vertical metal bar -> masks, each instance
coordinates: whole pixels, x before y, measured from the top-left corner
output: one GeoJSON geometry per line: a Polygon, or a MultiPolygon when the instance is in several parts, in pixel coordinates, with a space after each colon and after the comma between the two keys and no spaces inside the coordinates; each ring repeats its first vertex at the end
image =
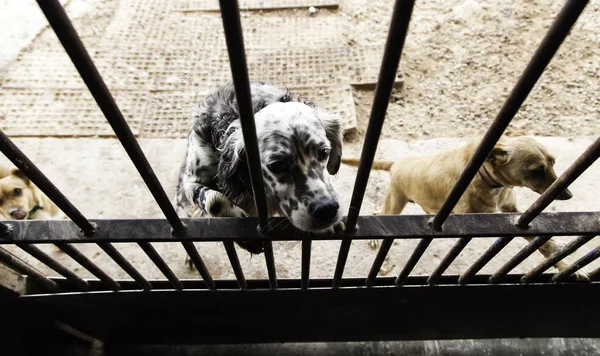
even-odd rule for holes
{"type": "Polygon", "coordinates": [[[90,286],[87,282],[70,270],[64,266],[47,254],[34,245],[30,245],[25,243],[16,243],[17,246],[56,272],[64,277],[77,288],[84,291],[90,291],[90,286]]]}
{"type": "Polygon", "coordinates": [[[168,279],[175,289],[179,290],[183,290],[183,285],[177,277],[150,243],[143,243],[137,242],[140,247],[152,261],[165,277],[168,279]]]}
{"type": "Polygon", "coordinates": [[[584,235],[586,236],[581,236],[571,241],[544,261],[522,277],[521,282],[527,283],[534,279],[561,260],[575,251],[589,241],[595,237],[595,235],[584,235]]]}
{"type": "Polygon", "coordinates": [[[372,287],[381,267],[384,262],[387,255],[390,249],[393,244],[394,240],[393,238],[384,238],[372,266],[367,277],[365,284],[366,287],[372,287]]]}
{"type": "Polygon", "coordinates": [[[492,275],[489,280],[492,283],[496,283],[518,265],[533,253],[539,249],[543,245],[551,239],[551,236],[537,236],[526,246],[522,249],[515,255],[505,264],[492,275]]]}
{"type": "Polygon", "coordinates": [[[524,228],[536,217],[570,185],[574,181],[600,157],[600,137],[599,137],[559,178],[521,215],[517,223],[519,227],[524,228]]]}
{"type": "Polygon", "coordinates": [[[579,270],[595,260],[600,257],[600,246],[594,249],[576,261],[568,267],[562,271],[554,275],[552,279],[555,282],[561,282],[579,270]]]}
{"type": "Polygon", "coordinates": [[[588,2],[587,0],[568,0],[560,12],[537,50],[490,127],[441,208],[433,220],[433,228],[437,230],[441,229],[444,222],[453,209],[492,150],[538,80],[588,2]]]}
{"type": "Polygon", "coordinates": [[[237,253],[233,242],[227,241],[223,242],[229,259],[240,288],[241,290],[247,289],[247,284],[237,253]]]}
{"type": "Polygon", "coordinates": [[[94,225],[81,214],[81,213],[29,159],[5,134],[1,129],[0,131],[0,151],[20,170],[49,198],[79,227],[81,228],[84,234],[89,235],[94,233],[95,229],[94,225]]]}
{"type": "Polygon", "coordinates": [[[4,249],[0,247],[0,262],[19,273],[27,276],[40,285],[49,290],[53,292],[60,292],[61,290],[57,283],[49,279],[41,273],[4,249]]]}
{"type": "MultiPolygon", "coordinates": [[[[173,228],[174,235],[181,235],[185,233],[185,227],[177,214],[136,139],[93,62],[62,6],[57,0],[38,0],[39,5],[72,61],[110,125],[162,211],[173,228]]],[[[154,249],[146,242],[139,242],[148,250],[154,249]]],[[[201,259],[197,252],[195,258],[201,259]]],[[[207,277],[212,280],[206,270],[207,277]]],[[[208,284],[211,283],[205,278],[208,284]]]]}
{"type": "Polygon", "coordinates": [[[312,240],[309,238],[302,240],[302,247],[301,282],[301,289],[308,289],[309,287],[310,270],[311,254],[312,240]]]}
{"type": "Polygon", "coordinates": [[[120,290],[120,285],[109,276],[101,269],[84,255],[80,251],[70,244],[66,243],[56,243],[55,245],[66,254],[95,276],[100,280],[110,287],[111,289],[116,290],[120,290]]]}
{"type": "Polygon", "coordinates": [[[469,282],[476,273],[480,270],[508,244],[515,236],[506,236],[499,238],[482,254],[478,260],[477,260],[459,277],[458,282],[462,284],[470,283],[469,282]]]}
{"type": "Polygon", "coordinates": [[[422,255],[423,255],[427,248],[433,240],[432,238],[422,238],[419,242],[415,249],[411,255],[397,278],[396,277],[395,284],[399,286],[403,285],[422,255]]]}
{"type": "Polygon", "coordinates": [[[439,279],[447,269],[450,265],[453,262],[472,239],[472,237],[465,238],[461,238],[455,243],[451,249],[440,263],[432,273],[426,282],[430,285],[436,284],[439,279]]]}
{"type": "Polygon", "coordinates": [[[73,26],[64,9],[58,0],[37,0],[40,7],[74,65],[127,153],[176,234],[183,233],[184,227],[165,192],[126,121],[73,26]]]}
{"type": "MultiPolygon", "coordinates": [[[[370,115],[369,122],[362,151],[346,223],[346,227],[351,230],[355,228],[361,207],[378,143],[391,95],[396,79],[397,72],[414,5],[414,0],[396,0],[389,30],[370,115]]],[[[339,288],[352,240],[343,240],[340,246],[333,283],[333,288],[339,288]]]]}
{"type": "Polygon", "coordinates": [[[144,290],[150,290],[151,286],[149,282],[135,269],[127,259],[119,253],[114,246],[109,243],[99,242],[98,246],[108,255],[130,276],[139,284],[141,285],[144,290]]]}
{"type": "MultiPolygon", "coordinates": [[[[219,0],[233,81],[239,113],[249,171],[259,222],[260,231],[268,231],[268,218],[267,205],[262,174],[256,129],[254,120],[250,86],[248,74],[242,29],[238,4],[238,0],[219,0]]],[[[265,256],[271,288],[277,288],[277,280],[272,245],[272,241],[264,241],[265,256]]]]}
{"type": "Polygon", "coordinates": [[[216,285],[200,256],[194,244],[190,241],[182,241],[183,246],[191,260],[198,271],[207,285],[208,289],[216,289],[216,285]]]}

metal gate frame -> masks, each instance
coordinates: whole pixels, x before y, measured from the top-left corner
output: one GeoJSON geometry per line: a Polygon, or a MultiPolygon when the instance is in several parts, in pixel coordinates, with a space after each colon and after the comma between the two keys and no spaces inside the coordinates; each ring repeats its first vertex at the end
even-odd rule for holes
{"type": "MultiPolygon", "coordinates": [[[[437,215],[410,216],[359,216],[363,199],[413,9],[414,0],[396,0],[346,224],[349,231],[337,236],[310,236],[302,239],[301,279],[277,279],[272,242],[297,240],[291,228],[271,230],[281,218],[268,218],[252,105],[238,1],[219,0],[258,216],[254,218],[180,219],[60,3],[56,0],[37,0],[50,24],[167,219],[88,220],[0,130],[0,150],[69,217],[68,221],[7,221],[0,223],[0,244],[15,244],[65,278],[48,278],[0,247],[0,261],[19,274],[4,273],[0,285],[3,314],[13,321],[24,315],[39,325],[58,325],[85,340],[82,332],[98,340],[129,343],[231,343],[254,342],[384,340],[516,337],[600,337],[600,269],[591,272],[591,283],[572,283],[568,277],[600,256],[600,245],[572,264],[569,268],[553,275],[544,272],[600,233],[600,212],[542,213],[546,207],[600,157],[600,137],[523,213],[475,214],[450,214],[457,203],[588,3],[584,0],[567,0],[437,215]],[[366,278],[342,278],[352,241],[379,237],[384,240],[366,278]],[[268,280],[246,280],[233,241],[260,239],[264,244],[268,280]],[[203,279],[180,280],[149,242],[181,242],[203,279]],[[335,272],[331,279],[309,279],[312,240],[341,240],[335,272]],[[222,241],[237,280],[213,280],[193,241],[222,241]],[[395,239],[421,239],[397,278],[375,278],[395,239]],[[147,281],[114,247],[113,243],[136,242],[165,276],[164,280],[147,281]],[[430,277],[409,276],[433,239],[460,238],[430,277]],[[471,239],[499,237],[463,275],[442,275],[471,239]],[[553,236],[574,236],[569,244],[525,275],[507,274],[553,236]],[[131,277],[127,280],[115,280],[70,244],[74,243],[96,243],[131,277]],[[476,274],[517,235],[538,236],[491,276],[476,274]],[[84,280],[36,247],[35,243],[53,243],[98,279],[84,280]]],[[[32,325],[22,322],[0,323],[0,332],[31,332],[32,325]]]]}

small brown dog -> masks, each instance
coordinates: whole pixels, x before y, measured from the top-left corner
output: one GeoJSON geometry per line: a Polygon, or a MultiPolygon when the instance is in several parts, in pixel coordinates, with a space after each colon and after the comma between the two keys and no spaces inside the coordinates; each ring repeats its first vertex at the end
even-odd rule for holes
{"type": "Polygon", "coordinates": [[[1,218],[8,220],[38,219],[42,220],[55,219],[62,219],[66,218],[65,214],[44,194],[19,170],[15,168],[0,167],[0,176],[4,175],[0,181],[0,210],[1,218]]]}
{"type": "MultiPolygon", "coordinates": [[[[453,213],[471,213],[518,212],[513,187],[526,187],[538,193],[542,194],[557,178],[554,168],[555,159],[542,144],[529,137],[517,137],[513,138],[502,138],[495,147],[453,210],[453,213]]],[[[399,161],[375,161],[371,169],[391,171],[391,182],[387,191],[383,210],[377,214],[400,214],[408,202],[418,203],[428,215],[437,213],[477,148],[478,142],[474,141],[460,148],[444,151],[433,155],[417,157],[408,157],[399,161]]],[[[548,257],[560,249],[560,245],[550,240],[539,249],[544,256],[548,257]]],[[[358,167],[359,158],[342,158],[343,163],[358,167]]],[[[562,200],[570,199],[573,195],[566,189],[557,199],[562,200]]],[[[560,272],[570,265],[564,260],[555,265],[560,272]]],[[[574,276],[579,279],[588,279],[586,272],[580,271],[574,276]]],[[[377,240],[368,242],[374,249],[377,245],[377,240]]],[[[530,241],[534,238],[524,236],[530,241]]]]}

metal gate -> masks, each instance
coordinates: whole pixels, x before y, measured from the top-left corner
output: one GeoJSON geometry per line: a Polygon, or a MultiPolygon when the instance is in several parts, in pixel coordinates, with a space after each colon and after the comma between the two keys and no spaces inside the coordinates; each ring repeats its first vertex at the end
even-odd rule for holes
{"type": "Polygon", "coordinates": [[[590,273],[591,282],[569,282],[568,276],[600,257],[600,245],[557,274],[543,273],[600,233],[600,212],[544,213],[544,209],[600,156],[600,139],[596,140],[525,213],[473,214],[450,214],[589,1],[567,0],[437,215],[403,216],[359,216],[362,203],[414,5],[412,0],[396,0],[347,220],[348,231],[340,235],[303,237],[301,279],[278,279],[271,242],[298,240],[290,227],[263,234],[283,218],[268,218],[253,115],[238,1],[219,0],[257,210],[258,218],[180,219],[58,0],[37,0],[43,12],[162,211],[166,219],[88,220],[0,130],[0,150],[71,219],[62,221],[6,221],[0,224],[0,244],[15,244],[65,278],[49,278],[1,248],[0,261],[19,275],[4,274],[0,296],[7,307],[3,315],[13,323],[0,323],[1,331],[16,335],[40,329],[58,327],[87,340],[87,336],[105,341],[135,343],[214,343],[434,339],[508,337],[600,337],[600,269],[590,273]],[[352,241],[372,238],[384,239],[368,275],[363,278],[342,278],[352,241]],[[203,279],[180,280],[149,242],[181,242],[203,279]],[[268,280],[246,280],[234,246],[234,241],[263,240],[268,280]],[[335,272],[331,279],[310,279],[311,243],[315,240],[341,240],[335,272]],[[213,279],[193,241],[221,241],[224,245],[237,280],[213,279]],[[397,278],[376,276],[395,239],[421,239],[397,278]],[[431,275],[423,277],[409,275],[433,239],[460,238],[431,275]],[[165,276],[164,280],[147,280],[112,244],[136,242],[165,276]],[[571,236],[570,243],[523,276],[508,273],[553,236],[571,236]],[[442,275],[470,240],[482,238],[498,238],[462,275],[442,275]],[[114,280],[71,244],[97,243],[132,279],[114,280]],[[477,273],[516,236],[537,236],[491,276],[477,273]],[[98,279],[82,279],[34,245],[53,243],[98,279]]]}

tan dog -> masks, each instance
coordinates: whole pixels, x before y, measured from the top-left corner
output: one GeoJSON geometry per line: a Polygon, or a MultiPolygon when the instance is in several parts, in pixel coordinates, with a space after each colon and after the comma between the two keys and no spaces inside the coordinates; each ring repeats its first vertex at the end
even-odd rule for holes
{"type": "MultiPolygon", "coordinates": [[[[526,187],[540,194],[544,192],[557,178],[554,168],[555,159],[542,144],[529,137],[517,137],[513,138],[502,138],[495,147],[453,210],[452,213],[471,213],[518,212],[513,187],[526,187]]],[[[391,182],[387,191],[383,210],[379,214],[389,215],[400,214],[408,202],[418,203],[428,215],[437,213],[477,148],[478,140],[459,148],[445,151],[433,155],[417,157],[408,157],[397,162],[391,161],[375,161],[371,169],[391,171],[391,182]]],[[[539,249],[545,257],[549,257],[562,246],[550,240],[539,249]]],[[[342,158],[343,163],[358,167],[359,158],[342,158]]],[[[557,199],[562,200],[570,199],[573,195],[566,189],[557,199]]],[[[561,261],[555,265],[560,272],[570,264],[565,261],[561,261]]],[[[581,271],[575,276],[579,279],[588,279],[586,273],[581,271]]],[[[377,240],[368,242],[374,249],[377,245],[377,240]]],[[[530,241],[535,237],[524,237],[530,241]]]]}
{"type": "Polygon", "coordinates": [[[13,168],[8,170],[4,167],[0,167],[0,174],[5,174],[9,171],[8,175],[0,179],[0,213],[2,218],[8,220],[39,219],[43,220],[52,219],[62,219],[66,218],[65,214],[44,194],[17,168],[13,168]]]}

